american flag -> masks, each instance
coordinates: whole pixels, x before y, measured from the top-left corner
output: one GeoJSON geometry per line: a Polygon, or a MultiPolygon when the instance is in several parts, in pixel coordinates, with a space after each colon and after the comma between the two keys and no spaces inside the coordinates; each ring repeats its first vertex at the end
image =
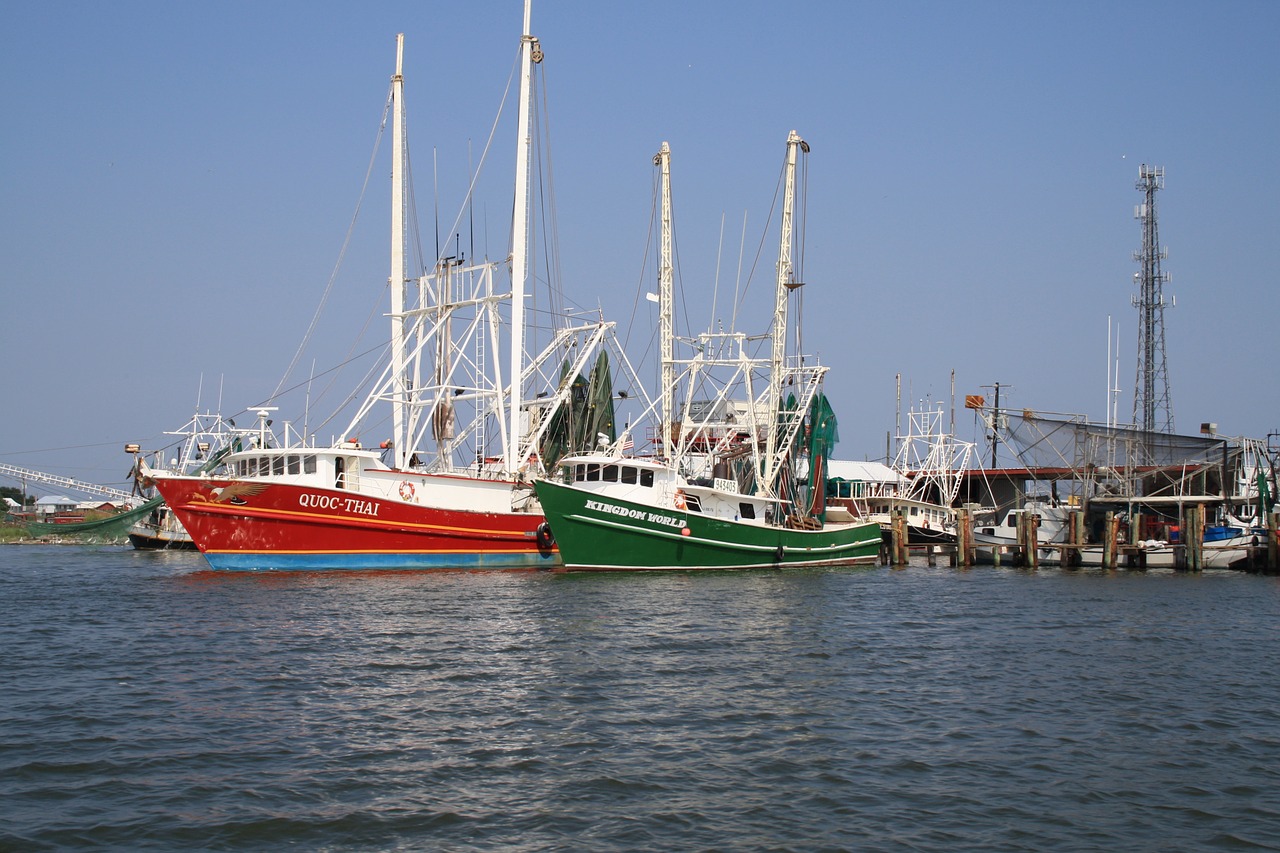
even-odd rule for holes
{"type": "Polygon", "coordinates": [[[624,432],[620,447],[621,451],[625,452],[632,449],[634,445],[630,432],[624,432]]]}

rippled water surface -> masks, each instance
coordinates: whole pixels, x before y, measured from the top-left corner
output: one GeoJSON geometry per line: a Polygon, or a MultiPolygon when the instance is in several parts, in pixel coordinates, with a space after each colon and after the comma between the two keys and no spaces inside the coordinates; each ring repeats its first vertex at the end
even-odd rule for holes
{"type": "Polygon", "coordinates": [[[214,574],[195,554],[146,554],[125,549],[9,546],[0,557],[0,849],[739,850],[999,851],[1003,850],[1280,850],[1280,580],[1222,572],[1191,575],[908,567],[815,572],[683,575],[415,574],[214,574]]]}

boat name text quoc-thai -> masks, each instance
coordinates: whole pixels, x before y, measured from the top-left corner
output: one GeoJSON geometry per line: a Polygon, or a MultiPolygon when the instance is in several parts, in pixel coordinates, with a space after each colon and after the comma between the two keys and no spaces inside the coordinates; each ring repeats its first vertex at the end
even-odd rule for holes
{"type": "Polygon", "coordinates": [[[365,500],[313,493],[304,493],[299,496],[299,505],[306,508],[312,508],[334,510],[341,509],[348,513],[372,516],[377,516],[379,507],[376,502],[365,500]]]}

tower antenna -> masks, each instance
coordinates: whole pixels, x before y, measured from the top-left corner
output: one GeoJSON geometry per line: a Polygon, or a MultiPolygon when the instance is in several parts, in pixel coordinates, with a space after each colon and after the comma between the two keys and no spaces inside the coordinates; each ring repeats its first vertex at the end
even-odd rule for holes
{"type": "Polygon", "coordinates": [[[1162,287],[1172,277],[1161,269],[1161,262],[1168,256],[1159,244],[1155,196],[1157,191],[1164,188],[1164,168],[1142,164],[1135,188],[1144,192],[1145,202],[1135,206],[1135,218],[1143,223],[1143,242],[1141,250],[1134,253],[1134,260],[1139,262],[1141,270],[1133,275],[1140,292],[1132,300],[1139,313],[1138,359],[1133,406],[1133,423],[1143,431],[1172,433],[1174,429],[1165,351],[1164,302],[1162,287]]]}

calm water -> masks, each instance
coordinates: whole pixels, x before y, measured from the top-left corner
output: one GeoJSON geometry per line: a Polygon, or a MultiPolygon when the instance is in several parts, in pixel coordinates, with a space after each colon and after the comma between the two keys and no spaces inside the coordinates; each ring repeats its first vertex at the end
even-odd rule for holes
{"type": "Polygon", "coordinates": [[[1280,850],[1280,580],[1227,573],[1188,575],[926,568],[672,576],[554,576],[543,574],[216,575],[193,554],[145,554],[129,550],[10,546],[0,552],[0,849],[611,850],[1280,850]]]}

